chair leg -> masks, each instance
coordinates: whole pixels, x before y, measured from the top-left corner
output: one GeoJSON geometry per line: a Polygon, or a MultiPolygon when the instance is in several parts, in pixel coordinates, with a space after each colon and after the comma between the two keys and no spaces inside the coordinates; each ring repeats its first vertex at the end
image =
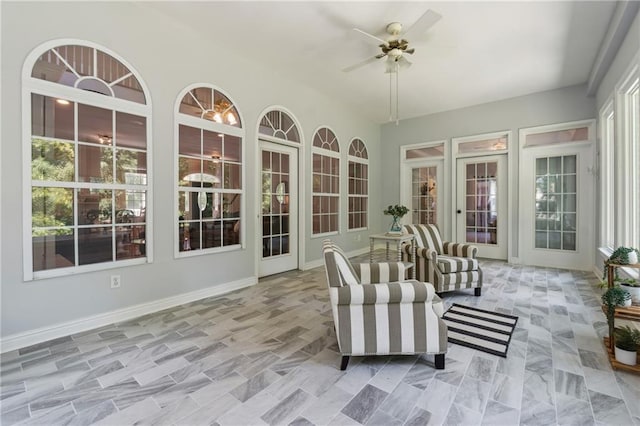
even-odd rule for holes
{"type": "Polygon", "coordinates": [[[340,368],[342,371],[346,370],[350,357],[348,356],[342,356],[340,368]]]}
{"type": "Polygon", "coordinates": [[[481,296],[481,289],[482,288],[478,287],[474,289],[474,295],[477,296],[481,296]]]}
{"type": "Polygon", "coordinates": [[[444,369],[445,367],[445,354],[436,354],[435,357],[435,368],[438,369],[444,369]]]}

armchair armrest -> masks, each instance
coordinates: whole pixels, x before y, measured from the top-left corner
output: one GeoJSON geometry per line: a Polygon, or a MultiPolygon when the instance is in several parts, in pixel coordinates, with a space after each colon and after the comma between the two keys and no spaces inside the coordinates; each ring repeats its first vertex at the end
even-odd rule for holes
{"type": "Polygon", "coordinates": [[[361,284],[365,284],[385,282],[394,282],[404,280],[405,276],[405,264],[402,262],[380,262],[378,263],[362,263],[353,265],[354,269],[359,276],[361,284]]]}
{"type": "MultiPolygon", "coordinates": [[[[416,257],[420,258],[424,258],[430,260],[435,261],[437,256],[437,251],[429,248],[425,248],[416,246],[416,257]]],[[[411,255],[411,245],[403,242],[402,250],[404,254],[411,255]]]]}
{"type": "Polygon", "coordinates": [[[382,283],[372,284],[354,285],[339,287],[332,287],[329,289],[332,303],[339,305],[367,305],[401,303],[416,303],[433,301],[435,294],[435,290],[432,284],[411,280],[402,282],[382,283]]]}
{"type": "Polygon", "coordinates": [[[477,255],[478,249],[477,245],[470,244],[466,244],[447,242],[443,242],[443,251],[445,255],[457,257],[465,257],[475,259],[477,255]]]}
{"type": "Polygon", "coordinates": [[[418,258],[422,258],[433,261],[436,261],[438,255],[436,250],[428,248],[417,247],[416,250],[416,255],[418,258]]]}

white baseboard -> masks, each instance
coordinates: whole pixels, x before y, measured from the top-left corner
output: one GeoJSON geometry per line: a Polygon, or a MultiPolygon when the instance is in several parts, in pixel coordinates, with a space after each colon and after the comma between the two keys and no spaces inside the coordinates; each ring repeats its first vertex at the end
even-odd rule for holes
{"type": "Polygon", "coordinates": [[[8,336],[0,340],[0,354],[47,341],[53,339],[93,329],[114,323],[124,321],[169,308],[209,297],[220,295],[257,284],[257,277],[250,277],[244,279],[219,285],[150,302],[132,306],[55,325],[8,336]]]}

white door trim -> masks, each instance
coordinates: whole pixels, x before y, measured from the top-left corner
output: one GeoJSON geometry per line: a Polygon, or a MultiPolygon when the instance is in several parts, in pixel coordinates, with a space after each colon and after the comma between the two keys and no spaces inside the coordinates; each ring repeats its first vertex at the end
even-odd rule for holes
{"type": "MultiPolygon", "coordinates": [[[[300,233],[299,222],[300,215],[299,208],[301,203],[300,198],[299,177],[300,173],[299,166],[299,151],[297,146],[292,146],[289,144],[281,144],[265,140],[259,139],[258,148],[259,158],[258,165],[262,165],[261,154],[263,150],[288,154],[290,158],[294,155],[298,157],[290,167],[290,194],[295,194],[295,203],[290,202],[290,221],[289,225],[291,230],[295,230],[297,235],[289,240],[289,259],[295,258],[295,265],[292,269],[300,269],[301,266],[299,256],[300,233]]],[[[262,222],[260,219],[262,216],[261,206],[262,198],[262,183],[261,179],[262,173],[262,168],[258,167],[258,172],[260,183],[257,188],[260,188],[256,205],[258,210],[257,217],[257,230],[255,239],[258,251],[258,276],[265,276],[286,271],[284,270],[280,271],[273,267],[263,269],[262,242],[262,222]]],[[[273,258],[271,263],[275,264],[278,258],[273,258]]]]}

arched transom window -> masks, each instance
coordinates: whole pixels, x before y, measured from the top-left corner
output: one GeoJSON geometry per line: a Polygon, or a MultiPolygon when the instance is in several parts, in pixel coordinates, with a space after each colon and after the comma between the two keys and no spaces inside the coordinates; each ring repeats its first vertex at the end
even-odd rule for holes
{"type": "Polygon", "coordinates": [[[149,218],[151,205],[149,160],[150,152],[150,129],[148,123],[151,113],[148,97],[138,76],[120,59],[91,43],[58,44],[51,42],[32,53],[25,63],[23,85],[24,100],[28,107],[28,132],[25,138],[25,183],[31,217],[25,228],[25,236],[32,244],[25,246],[25,279],[41,278],[145,262],[151,259],[151,236],[149,218]]]}
{"type": "Polygon", "coordinates": [[[340,171],[339,144],[335,135],[330,129],[323,127],[316,132],[313,139],[313,151],[312,155],[313,173],[312,216],[312,231],[314,235],[337,233],[339,228],[340,171]]]}
{"type": "Polygon", "coordinates": [[[348,162],[348,229],[353,230],[367,228],[368,224],[368,154],[364,142],[356,138],[351,141],[349,149],[348,162]]]}
{"type": "Polygon", "coordinates": [[[220,91],[210,86],[203,85],[186,91],[179,104],[176,116],[177,130],[177,173],[176,186],[177,202],[176,253],[181,256],[199,254],[231,248],[239,248],[241,243],[243,199],[243,142],[244,132],[239,114],[233,102],[220,91]]]}
{"type": "Polygon", "coordinates": [[[262,118],[260,122],[259,129],[259,134],[270,136],[292,142],[300,143],[300,135],[298,129],[293,120],[287,113],[279,110],[273,110],[266,113],[262,118]]]}

